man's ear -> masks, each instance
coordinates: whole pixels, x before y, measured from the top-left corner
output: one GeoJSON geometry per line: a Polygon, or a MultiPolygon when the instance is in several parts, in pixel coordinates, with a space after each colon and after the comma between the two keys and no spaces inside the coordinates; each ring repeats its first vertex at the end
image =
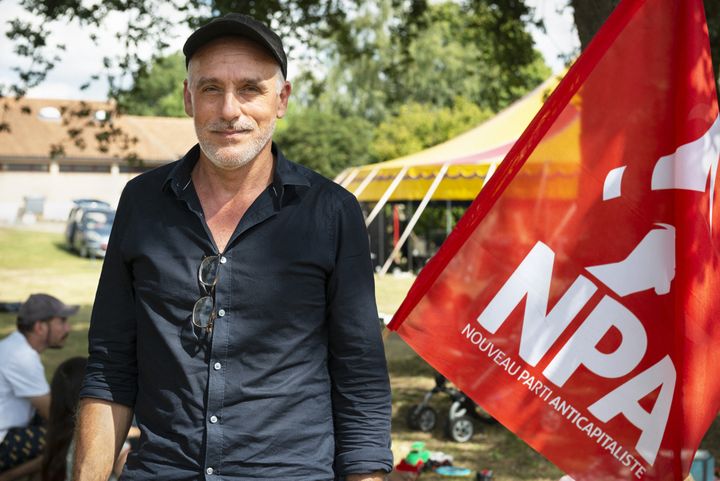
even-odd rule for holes
{"type": "Polygon", "coordinates": [[[46,325],[49,323],[42,321],[35,321],[33,325],[32,332],[35,334],[44,334],[49,326],[46,325]]]}
{"type": "Polygon", "coordinates": [[[191,94],[189,90],[189,84],[187,79],[185,79],[183,85],[184,86],[183,91],[183,95],[184,107],[186,114],[190,117],[194,117],[193,111],[191,94]]]}
{"type": "Polygon", "coordinates": [[[287,111],[288,103],[292,88],[290,81],[285,81],[281,90],[279,94],[280,100],[277,111],[277,118],[283,118],[287,111]]]}

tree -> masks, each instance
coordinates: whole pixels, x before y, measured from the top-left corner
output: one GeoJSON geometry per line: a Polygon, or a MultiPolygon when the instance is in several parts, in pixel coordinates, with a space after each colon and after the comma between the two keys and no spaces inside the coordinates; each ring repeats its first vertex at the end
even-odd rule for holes
{"type": "Polygon", "coordinates": [[[185,117],[183,98],[183,82],[186,77],[185,61],[183,54],[179,52],[168,56],[155,59],[150,65],[142,67],[136,75],[131,89],[120,91],[118,97],[118,103],[120,110],[128,114],[179,117],[185,117]]]}
{"type": "Polygon", "coordinates": [[[284,154],[290,159],[315,170],[327,176],[332,177],[348,166],[365,164],[374,160],[369,149],[374,133],[374,126],[366,120],[357,116],[351,117],[342,117],[335,113],[311,108],[290,110],[285,120],[279,124],[274,137],[282,147],[284,154]]]}
{"type": "Polygon", "coordinates": [[[533,42],[523,23],[516,18],[507,19],[498,14],[499,11],[482,2],[466,6],[449,2],[430,6],[425,12],[422,30],[417,33],[407,46],[406,68],[399,83],[408,100],[440,106],[450,106],[458,95],[466,97],[481,107],[497,112],[546,79],[550,74],[539,53],[533,49],[533,42]]]}
{"type": "Polygon", "coordinates": [[[382,123],[377,128],[372,146],[375,156],[381,161],[392,159],[413,153],[442,142],[459,134],[478,124],[492,115],[491,111],[482,109],[467,99],[459,96],[452,107],[436,107],[426,104],[410,103],[400,107],[399,112],[382,123]]]}
{"type": "Polygon", "coordinates": [[[376,3],[368,3],[358,11],[346,26],[321,43],[319,53],[326,68],[325,72],[317,68],[305,72],[305,84],[308,88],[306,102],[319,105],[321,109],[334,112],[341,116],[359,115],[375,124],[385,118],[392,110],[394,103],[387,73],[391,65],[396,62],[390,29],[390,22],[396,17],[397,13],[390,0],[381,0],[376,3]]]}
{"type": "Polygon", "coordinates": [[[361,9],[356,17],[348,21],[350,38],[328,40],[324,51],[328,52],[325,64],[330,65],[327,76],[309,74],[318,103],[342,113],[357,113],[377,124],[408,102],[413,102],[441,107],[452,106],[456,96],[466,97],[483,108],[498,111],[547,78],[551,73],[533,47],[532,40],[520,18],[525,10],[505,15],[497,6],[498,2],[446,2],[427,6],[413,16],[397,8],[391,0],[384,0],[361,9]],[[402,19],[408,23],[397,22],[402,19]]]}

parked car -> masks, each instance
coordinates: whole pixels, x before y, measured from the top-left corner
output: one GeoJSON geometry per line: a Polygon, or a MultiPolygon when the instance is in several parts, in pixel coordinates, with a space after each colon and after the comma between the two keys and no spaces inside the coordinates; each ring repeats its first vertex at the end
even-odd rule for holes
{"type": "Polygon", "coordinates": [[[95,199],[79,198],[72,201],[74,204],[69,213],[65,233],[65,239],[68,246],[72,251],[75,237],[75,232],[83,214],[83,209],[97,208],[106,209],[111,209],[110,204],[104,201],[95,199]]]}
{"type": "Polygon", "coordinates": [[[74,207],[68,219],[68,224],[66,230],[66,235],[70,249],[76,251],[83,257],[104,257],[106,251],[110,233],[115,216],[115,211],[110,208],[102,206],[101,207],[87,206],[74,207]]]}

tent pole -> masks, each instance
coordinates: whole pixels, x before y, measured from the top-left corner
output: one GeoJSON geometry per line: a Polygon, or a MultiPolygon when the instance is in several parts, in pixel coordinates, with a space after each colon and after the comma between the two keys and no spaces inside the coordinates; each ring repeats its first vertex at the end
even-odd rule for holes
{"type": "Polygon", "coordinates": [[[365,178],[362,182],[352,194],[358,199],[360,195],[365,189],[373,179],[379,171],[379,167],[375,167],[365,178]]]}
{"type": "Polygon", "coordinates": [[[489,180],[494,174],[496,170],[499,163],[498,161],[491,163],[486,173],[485,178],[483,183],[483,187],[486,185],[489,180]]]}
{"type": "Polygon", "coordinates": [[[395,256],[400,250],[409,237],[420,216],[426,207],[446,173],[450,165],[446,163],[442,167],[428,190],[419,206],[403,232],[397,244],[383,266],[379,273],[381,275],[386,274],[395,256]]]}
{"type": "Polygon", "coordinates": [[[452,204],[451,200],[446,200],[446,237],[449,236],[452,230],[452,215],[451,208],[452,204]]]}
{"type": "Polygon", "coordinates": [[[360,170],[359,168],[355,168],[350,172],[348,176],[344,178],[342,183],[341,184],[342,187],[347,188],[348,185],[352,182],[359,172],[360,170]]]}
{"type": "Polygon", "coordinates": [[[378,248],[377,265],[380,266],[381,259],[385,259],[385,245],[387,240],[386,227],[386,220],[385,209],[382,209],[379,217],[377,225],[378,229],[378,248]]]}
{"type": "MultiPolygon", "coordinates": [[[[412,250],[413,248],[413,240],[410,235],[407,240],[407,264],[408,272],[412,273],[414,269],[412,268],[414,267],[412,250]]],[[[412,212],[413,208],[413,202],[408,200],[406,207],[406,215],[408,215],[412,212]]]]}
{"type": "Polygon", "coordinates": [[[367,228],[370,224],[378,214],[399,184],[402,180],[406,173],[409,167],[404,165],[396,177],[391,184],[383,194],[365,221],[367,228]]]}
{"type": "Polygon", "coordinates": [[[341,183],[348,174],[350,171],[350,169],[345,169],[339,173],[334,179],[334,182],[338,184],[342,184],[341,183]]]}

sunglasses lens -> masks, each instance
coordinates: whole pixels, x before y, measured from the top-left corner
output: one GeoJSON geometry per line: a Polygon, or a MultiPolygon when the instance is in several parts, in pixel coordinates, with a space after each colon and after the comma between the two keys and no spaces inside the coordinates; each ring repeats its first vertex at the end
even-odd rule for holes
{"type": "Polygon", "coordinates": [[[211,287],[217,283],[220,262],[219,264],[220,256],[210,256],[204,258],[201,263],[199,268],[198,275],[200,282],[206,286],[211,287]]]}
{"type": "Polygon", "coordinates": [[[213,297],[205,296],[199,299],[195,304],[193,310],[192,321],[197,327],[206,328],[211,325],[212,317],[213,319],[214,303],[213,297]]]}

